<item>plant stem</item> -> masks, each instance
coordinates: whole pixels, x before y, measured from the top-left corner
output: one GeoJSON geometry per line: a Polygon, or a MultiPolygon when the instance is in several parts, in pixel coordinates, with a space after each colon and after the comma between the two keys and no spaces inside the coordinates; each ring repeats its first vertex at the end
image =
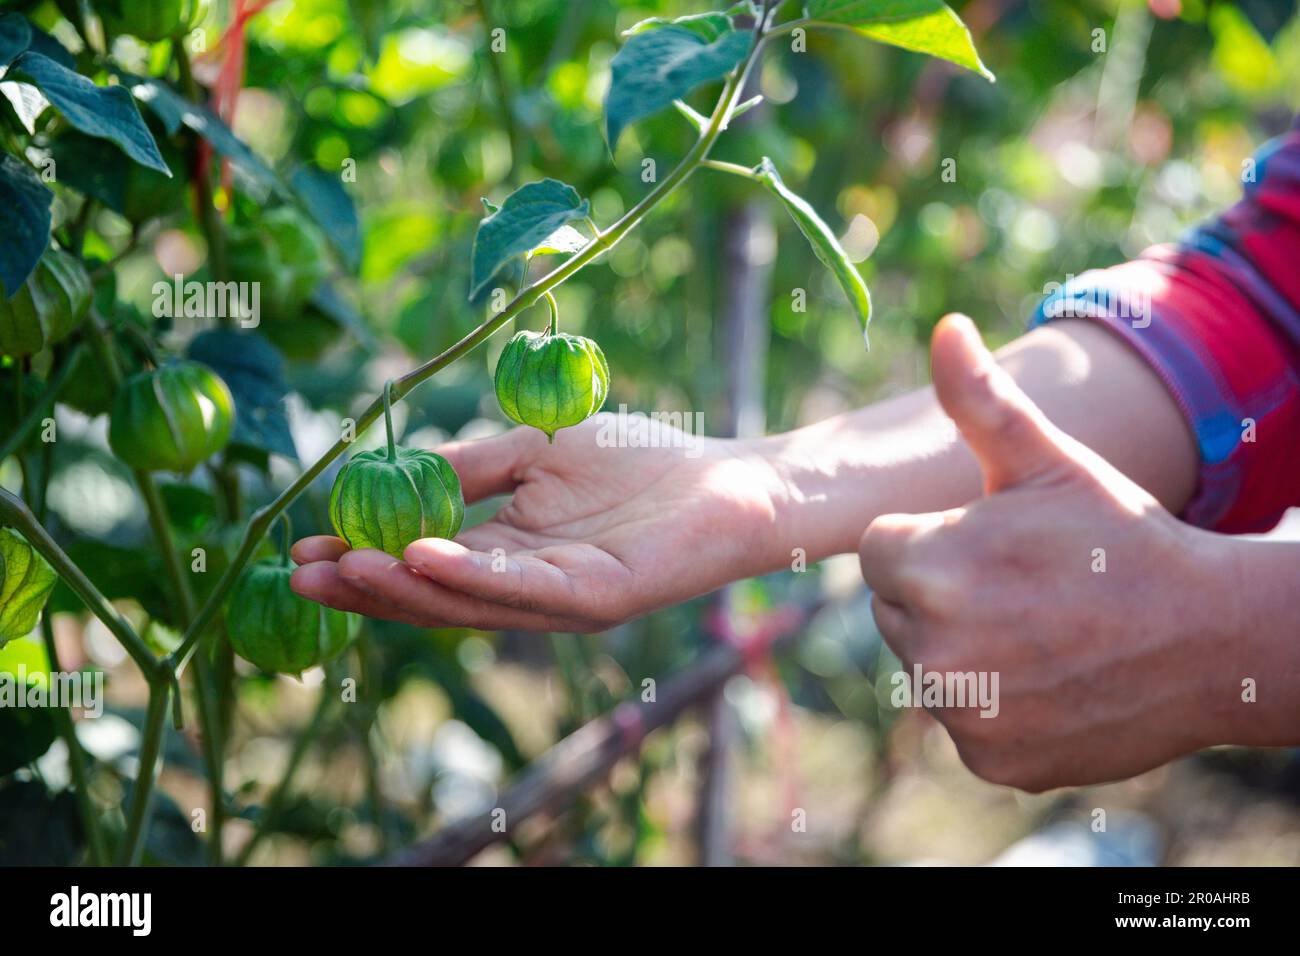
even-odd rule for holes
{"type": "Polygon", "coordinates": [[[762,177],[752,168],[738,164],[716,160],[708,159],[700,164],[705,168],[738,176],[757,182],[763,182],[762,177]]]}
{"type": "MultiPolygon", "coordinates": [[[[56,720],[68,750],[68,758],[74,793],[87,838],[90,864],[94,866],[103,866],[109,860],[98,815],[89,792],[86,755],[76,735],[75,723],[67,707],[59,707],[55,709],[56,720]]],[[[41,628],[51,673],[62,673],[49,613],[42,615],[41,628]]]]}
{"type": "Polygon", "coordinates": [[[167,680],[159,680],[151,683],[142,741],[139,757],[140,765],[133,789],[126,830],[118,855],[118,865],[134,866],[138,864],[143,848],[143,839],[152,799],[153,786],[156,779],[171,685],[167,680]]]}
{"type": "MultiPolygon", "coordinates": [[[[222,828],[224,823],[223,764],[219,730],[210,672],[206,659],[200,656],[196,661],[193,683],[199,719],[199,732],[211,798],[211,826],[208,844],[209,858],[213,865],[220,865],[222,828]]],[[[164,503],[153,475],[137,469],[135,479],[145,504],[155,541],[162,555],[165,569],[173,595],[186,627],[198,612],[194,595],[177,550],[164,503]]]]}
{"type": "Polygon", "coordinates": [[[549,308],[550,313],[548,334],[553,335],[558,331],[558,304],[553,294],[548,291],[545,295],[549,308]]]}
{"type": "Polygon", "coordinates": [[[396,447],[394,435],[391,404],[394,381],[390,380],[385,383],[383,394],[385,424],[387,444],[387,459],[390,464],[397,461],[396,447]]]}

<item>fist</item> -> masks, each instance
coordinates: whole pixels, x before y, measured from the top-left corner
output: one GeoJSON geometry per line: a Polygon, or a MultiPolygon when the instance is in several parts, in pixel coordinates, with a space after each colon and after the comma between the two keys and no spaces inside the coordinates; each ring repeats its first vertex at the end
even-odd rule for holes
{"type": "Polygon", "coordinates": [[[1089,449],[1057,429],[993,360],[969,319],[950,315],[937,327],[932,347],[933,378],[939,400],[981,465],[986,495],[967,507],[934,514],[881,516],[868,527],[860,541],[861,571],[874,592],[873,610],[880,631],[912,677],[919,666],[924,683],[910,690],[945,725],[967,767],[986,780],[1031,791],[1124,778],[1212,742],[1206,729],[1212,701],[1233,701],[1233,683],[1222,666],[1225,638],[1214,629],[1223,609],[1207,606],[1231,570],[1215,559],[1214,536],[1178,522],[1148,494],[1089,449]],[[936,692],[962,685],[994,692],[991,702],[936,692]]]}

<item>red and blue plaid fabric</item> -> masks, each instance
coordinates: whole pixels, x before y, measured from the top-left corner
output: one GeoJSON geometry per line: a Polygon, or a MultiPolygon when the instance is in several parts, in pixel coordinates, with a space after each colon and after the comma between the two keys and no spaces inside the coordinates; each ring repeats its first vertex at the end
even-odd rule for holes
{"type": "Polygon", "coordinates": [[[1194,524],[1233,534],[1271,528],[1288,507],[1300,505],[1300,126],[1298,122],[1290,132],[1264,147],[1245,176],[1245,198],[1222,215],[1196,228],[1176,245],[1151,248],[1133,262],[1080,275],[1041,302],[1030,321],[1031,327],[1061,317],[1087,317],[1105,323],[1148,361],[1168,387],[1194,432],[1201,459],[1197,491],[1181,517],[1194,524]]]}

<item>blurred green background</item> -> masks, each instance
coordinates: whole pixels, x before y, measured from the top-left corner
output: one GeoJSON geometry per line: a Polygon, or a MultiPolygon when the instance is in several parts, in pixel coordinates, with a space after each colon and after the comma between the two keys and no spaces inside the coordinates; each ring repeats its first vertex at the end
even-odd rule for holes
{"type": "MultiPolygon", "coordinates": [[[[1294,0],[1158,3],[1105,0],[979,0],[952,4],[971,26],[996,85],[938,61],[839,34],[810,34],[806,54],[775,44],[754,84],[767,100],[723,138],[714,156],[748,165],[769,154],[860,261],[875,302],[870,353],[837,288],[789,221],[751,184],[701,172],[607,258],[558,290],[565,329],[597,338],[612,367],[610,407],[703,413],[706,431],[790,428],[926,382],[928,332],[946,311],[970,313],[995,343],[1014,337],[1049,283],[1133,256],[1236,200],[1243,159],[1289,124],[1300,101],[1300,20],[1294,0]],[[740,282],[767,304],[768,336],[748,398],[729,392],[727,315],[740,282]],[[737,254],[747,263],[739,278],[723,264],[737,254]]],[[[602,137],[602,100],[619,32],[642,18],[710,9],[698,2],[279,0],[249,22],[246,78],[234,127],[270,165],[285,171],[304,161],[332,171],[353,160],[362,249],[357,273],[339,277],[341,336],[287,341],[291,423],[301,459],[311,462],[389,378],[455,342],[488,314],[466,301],[470,246],[485,196],[498,202],[518,185],[548,175],[574,184],[604,226],[646,194],[641,160],[654,158],[661,175],[688,149],[694,132],[672,112],[635,126],[611,158],[602,137]],[[483,54],[493,27],[505,29],[506,51],[495,59],[483,54]]],[[[1213,751],[1117,785],[1030,797],[982,783],[963,768],[944,732],[928,717],[888,707],[893,659],[878,641],[853,558],[744,585],[731,596],[740,609],[827,598],[800,641],[777,657],[780,681],[794,702],[785,720],[772,681],[738,676],[725,691],[736,724],[729,843],[736,862],[850,863],[1044,861],[1300,864],[1300,765],[1292,752],[1213,751]],[[1110,815],[1106,840],[1085,840],[1096,807],[1110,815]],[[806,810],[806,833],[790,829],[790,809],[806,810]]],[[[512,774],[585,721],[694,660],[708,645],[701,600],[592,637],[429,631],[370,621],[365,649],[374,720],[331,720],[305,750],[285,812],[254,863],[369,861],[491,801],[512,774]]],[[[481,863],[687,864],[699,859],[698,818],[708,726],[697,714],[659,732],[572,808],[537,821],[481,863]]],[[[125,474],[102,453],[103,423],[61,408],[60,468],[48,498],[62,533],[127,577],[149,574],[146,525],[125,474]]],[[[249,818],[258,814],[321,697],[320,674],[299,682],[249,674],[242,685],[226,780],[249,818]]],[[[398,414],[409,445],[503,429],[490,381],[505,333],[415,392],[398,414]]],[[[108,670],[113,713],[87,732],[87,745],[106,765],[130,756],[144,688],[97,625],[87,627],[67,595],[54,620],[65,659],[108,670]]],[[[185,821],[204,800],[194,742],[176,734],[162,780],[168,816],[155,827],[147,850],[155,863],[199,858],[185,821]]],[[[193,221],[173,221],[118,267],[118,296],[147,314],[157,279],[201,266],[205,250],[193,221]]],[[[329,473],[292,511],[298,533],[325,529],[329,473]]],[[[249,472],[248,499],[267,498],[297,467],[275,457],[267,473],[249,472]]],[[[181,346],[199,327],[178,319],[168,338],[181,346]]],[[[106,248],[127,228],[103,213],[106,248]]],[[[214,3],[206,24],[225,24],[228,4],[214,3]]],[[[207,506],[196,503],[193,533],[202,538],[207,506]]],[[[143,622],[150,610],[138,598],[123,605],[143,622]]],[[[149,49],[115,51],[148,66],[149,49]]],[[[57,746],[43,771],[58,781],[57,746]]],[[[541,308],[521,320],[539,329],[541,308]]]]}

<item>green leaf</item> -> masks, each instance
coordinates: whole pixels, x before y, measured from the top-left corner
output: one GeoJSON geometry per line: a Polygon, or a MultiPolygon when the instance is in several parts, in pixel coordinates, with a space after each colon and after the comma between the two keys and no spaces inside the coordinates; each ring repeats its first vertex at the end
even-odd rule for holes
{"type": "Polygon", "coordinates": [[[26,636],[35,628],[40,615],[58,578],[55,572],[41,555],[15,530],[0,528],[0,648],[10,640],[26,636]]]}
{"type": "Polygon", "coordinates": [[[707,43],[711,43],[733,28],[732,19],[724,12],[711,12],[673,18],[665,17],[651,17],[638,22],[623,32],[623,37],[630,37],[647,31],[665,26],[677,26],[693,31],[707,43]]]}
{"type": "Polygon", "coordinates": [[[980,59],[968,29],[948,5],[940,0],[806,0],[805,16],[813,21],[812,26],[824,25],[848,28],[877,41],[944,59],[978,73],[991,81],[995,79],[980,59]]]}
{"type": "Polygon", "coordinates": [[[21,79],[37,87],[48,101],[76,128],[90,135],[107,139],[115,143],[136,162],[170,176],[170,171],[160,154],[155,140],[143,121],[129,92],[121,86],[101,87],[43,54],[28,51],[17,58],[9,68],[6,79],[21,79]]]}
{"type": "Polygon", "coordinates": [[[699,33],[681,26],[663,26],[633,35],[611,61],[611,81],[605,104],[607,140],[612,150],[625,128],[633,122],[666,108],[701,84],[721,78],[735,68],[749,50],[753,36],[747,31],[728,30],[712,42],[706,41],[699,33]]]}
{"type": "Polygon", "coordinates": [[[588,240],[584,235],[572,226],[567,224],[562,226],[529,252],[529,256],[556,254],[563,254],[575,252],[587,244],[588,240]]]}
{"type": "Polygon", "coordinates": [[[284,399],[287,392],[283,372],[284,361],[279,352],[259,335],[224,329],[212,329],[194,337],[187,351],[188,357],[209,366],[225,381],[235,400],[236,419],[231,438],[231,446],[243,446],[277,454],[294,461],[299,460],[286,417],[284,399]]]}
{"type": "Polygon", "coordinates": [[[29,47],[32,37],[32,30],[26,18],[16,13],[0,13],[0,67],[6,66],[29,47]]]}
{"type": "Polygon", "coordinates": [[[35,172],[20,160],[6,154],[0,154],[0,232],[3,236],[0,246],[0,281],[5,299],[18,291],[31,273],[48,245],[51,222],[50,204],[54,193],[45,186],[35,172]]]}
{"type": "Polygon", "coordinates": [[[359,218],[351,197],[343,187],[340,177],[313,166],[304,165],[298,168],[290,178],[290,184],[297,195],[301,206],[322,228],[331,243],[339,253],[349,270],[355,272],[360,263],[362,244],[359,218]]]}
{"type": "Polygon", "coordinates": [[[763,185],[781,200],[800,230],[808,240],[818,258],[831,270],[845,293],[862,326],[864,341],[869,345],[867,334],[871,311],[870,294],[863,279],[828,226],[805,200],[787,187],[769,158],[765,157],[755,171],[763,185]]]}
{"type": "Polygon", "coordinates": [[[524,185],[510,195],[499,208],[481,221],[475,236],[471,258],[471,299],[485,289],[497,274],[509,261],[530,251],[543,243],[562,226],[569,222],[586,218],[589,213],[589,203],[571,186],[550,178],[524,185]]]}
{"type": "Polygon", "coordinates": [[[131,162],[122,153],[102,140],[74,131],[66,131],[50,143],[50,153],[55,162],[58,182],[98,201],[120,213],[124,207],[131,162]]]}
{"type": "Polygon", "coordinates": [[[276,173],[214,113],[204,107],[191,103],[159,80],[141,77],[122,71],[115,72],[137,100],[145,104],[162,122],[169,135],[174,135],[182,125],[207,140],[217,153],[230,160],[236,180],[246,193],[257,202],[264,202],[272,192],[286,198],[292,198],[291,192],[276,173]]]}

